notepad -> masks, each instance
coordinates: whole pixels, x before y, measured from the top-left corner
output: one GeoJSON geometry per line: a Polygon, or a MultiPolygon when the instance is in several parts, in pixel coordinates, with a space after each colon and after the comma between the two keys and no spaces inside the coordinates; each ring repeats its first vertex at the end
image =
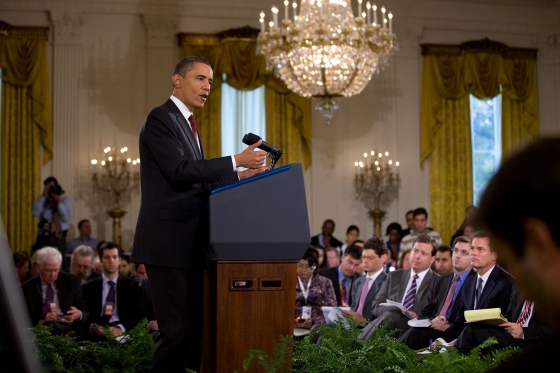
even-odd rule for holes
{"type": "Polygon", "coordinates": [[[480,322],[494,326],[498,326],[509,321],[501,314],[501,308],[490,308],[492,309],[468,310],[464,312],[465,319],[467,323],[480,322]]]}

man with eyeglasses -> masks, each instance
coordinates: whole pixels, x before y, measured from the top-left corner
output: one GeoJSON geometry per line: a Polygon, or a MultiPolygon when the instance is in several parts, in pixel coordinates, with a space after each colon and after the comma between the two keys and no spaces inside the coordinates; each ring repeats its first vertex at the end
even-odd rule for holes
{"type": "Polygon", "coordinates": [[[362,248],[352,244],[351,246],[347,247],[344,254],[341,258],[341,262],[339,266],[330,268],[324,268],[320,270],[319,274],[330,279],[334,288],[338,306],[343,307],[349,307],[352,302],[352,286],[355,280],[359,277],[356,272],[357,268],[361,265],[362,248]]]}
{"type": "Polygon", "coordinates": [[[58,249],[51,247],[45,247],[37,251],[37,261],[39,268],[39,275],[25,282],[22,286],[23,293],[25,298],[31,320],[33,326],[40,325],[53,325],[52,333],[57,335],[72,332],[81,337],[84,337],[83,322],[87,319],[88,314],[80,283],[77,277],[68,273],[60,272],[62,257],[58,249]]]}
{"type": "Polygon", "coordinates": [[[419,349],[428,346],[430,339],[435,340],[443,335],[450,325],[449,320],[453,320],[457,318],[462,295],[461,290],[466,279],[470,276],[475,276],[476,272],[472,271],[471,259],[470,255],[471,247],[471,239],[466,236],[459,236],[453,241],[452,258],[453,272],[439,277],[434,280],[428,294],[428,300],[426,305],[422,310],[418,319],[431,319],[431,327],[415,327],[411,328],[399,337],[399,341],[406,344],[413,349],[419,349]]]}
{"type": "Polygon", "coordinates": [[[75,248],[72,254],[70,268],[70,272],[76,275],[80,281],[82,285],[86,282],[92,279],[100,276],[100,274],[93,271],[93,262],[94,254],[92,248],[88,246],[82,245],[75,248]]]}
{"type": "Polygon", "coordinates": [[[396,338],[403,332],[409,329],[408,320],[412,318],[416,318],[426,304],[428,291],[433,280],[439,276],[429,268],[435,259],[436,249],[436,242],[431,236],[424,234],[417,237],[413,244],[410,258],[411,268],[393,271],[388,274],[386,279],[373,302],[373,314],[376,318],[373,322],[365,327],[359,337],[363,340],[370,339],[377,327],[389,319],[388,330],[401,330],[395,334],[396,338]],[[404,315],[399,308],[384,306],[387,300],[399,303],[406,309],[410,317],[404,315]]]}

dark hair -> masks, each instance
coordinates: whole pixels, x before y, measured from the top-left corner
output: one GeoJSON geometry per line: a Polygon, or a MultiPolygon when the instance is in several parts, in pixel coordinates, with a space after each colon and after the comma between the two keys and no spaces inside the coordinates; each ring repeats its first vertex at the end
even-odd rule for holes
{"type": "Polygon", "coordinates": [[[313,247],[309,247],[305,252],[302,258],[302,260],[306,260],[308,261],[308,265],[312,267],[315,266],[314,272],[315,274],[318,270],[318,254],[317,250],[313,247]]]}
{"type": "Polygon", "coordinates": [[[105,250],[118,249],[118,254],[119,258],[122,258],[122,251],[119,246],[115,243],[107,241],[103,243],[98,246],[98,254],[100,259],[101,259],[103,258],[103,254],[105,250]]]}
{"type": "Polygon", "coordinates": [[[59,184],[56,178],[52,176],[47,177],[43,182],[43,185],[46,185],[52,182],[54,182],[55,185],[59,185],[59,184]]]}
{"type": "Polygon", "coordinates": [[[416,208],[413,212],[413,216],[416,217],[416,216],[424,214],[426,216],[426,220],[428,217],[428,213],[426,209],[422,207],[418,207],[420,208],[416,208]]]}
{"type": "Polygon", "coordinates": [[[212,67],[210,63],[205,59],[200,57],[194,56],[189,56],[183,58],[176,63],[173,73],[173,75],[178,74],[184,78],[188,72],[192,69],[195,63],[202,63],[212,67]]]}
{"type": "Polygon", "coordinates": [[[423,235],[419,235],[415,240],[413,244],[413,248],[414,246],[414,244],[418,242],[423,243],[431,244],[432,246],[432,254],[430,255],[434,256],[436,255],[437,247],[437,245],[434,239],[430,236],[426,234],[421,234],[423,235]]]}
{"type": "Polygon", "coordinates": [[[374,236],[375,237],[373,237],[369,239],[364,243],[363,250],[369,249],[370,250],[374,250],[377,256],[381,257],[384,254],[389,254],[389,251],[385,243],[382,239],[379,238],[374,236]]]}
{"type": "Polygon", "coordinates": [[[545,137],[537,140],[503,162],[498,171],[490,181],[480,201],[477,220],[484,228],[489,230],[509,244],[511,251],[519,258],[523,258],[527,249],[523,226],[527,218],[533,217],[542,221],[547,227],[556,245],[560,248],[560,200],[558,196],[560,192],[560,137],[545,137]]]}
{"type": "Polygon", "coordinates": [[[14,252],[13,252],[12,256],[13,256],[14,263],[16,268],[22,267],[25,263],[26,261],[30,266],[30,256],[28,252],[19,250],[14,252]]]}
{"type": "Polygon", "coordinates": [[[399,223],[395,222],[393,222],[388,225],[386,229],[386,235],[389,235],[390,231],[393,230],[397,230],[399,231],[399,235],[402,231],[402,227],[399,223]]]}
{"type": "Polygon", "coordinates": [[[344,255],[348,255],[352,257],[353,259],[360,260],[362,255],[362,248],[359,246],[355,245],[351,245],[347,247],[344,252],[344,255]]]}
{"type": "Polygon", "coordinates": [[[333,229],[335,226],[335,222],[331,219],[327,219],[323,222],[323,226],[327,223],[329,222],[333,224],[333,229]]]}
{"type": "Polygon", "coordinates": [[[448,252],[452,257],[452,247],[447,245],[442,245],[438,247],[437,246],[437,250],[436,255],[438,251],[439,252],[443,253],[448,252]]]}
{"type": "Polygon", "coordinates": [[[472,243],[472,239],[470,237],[462,235],[463,236],[459,236],[454,239],[452,247],[454,248],[458,242],[467,243],[471,244],[472,243]]]}
{"type": "Polygon", "coordinates": [[[476,232],[475,232],[473,236],[473,241],[475,237],[476,238],[487,238],[491,253],[492,252],[494,252],[492,245],[490,241],[490,236],[488,231],[481,230],[476,232]]]}
{"type": "Polygon", "coordinates": [[[79,221],[77,226],[79,230],[80,229],[81,229],[83,224],[86,222],[90,222],[89,221],[88,219],[83,219],[79,221]]]}
{"type": "Polygon", "coordinates": [[[130,264],[131,263],[130,258],[128,255],[121,254],[123,255],[120,255],[121,260],[123,260],[130,264]]]}
{"type": "Polygon", "coordinates": [[[351,232],[352,230],[356,230],[358,233],[358,235],[360,231],[359,228],[355,225],[350,225],[347,229],[347,234],[351,232]]]}
{"type": "Polygon", "coordinates": [[[412,214],[410,213],[414,214],[414,210],[410,210],[406,212],[405,217],[409,214],[412,214]]]}

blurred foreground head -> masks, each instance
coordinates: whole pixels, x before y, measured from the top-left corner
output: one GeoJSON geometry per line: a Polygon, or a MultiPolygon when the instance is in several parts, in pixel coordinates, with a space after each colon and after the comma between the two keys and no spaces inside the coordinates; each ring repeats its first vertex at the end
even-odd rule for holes
{"type": "Polygon", "coordinates": [[[481,226],[490,231],[492,244],[499,256],[499,261],[516,276],[522,298],[534,300],[545,315],[549,324],[560,331],[560,320],[557,316],[560,311],[560,267],[560,138],[542,138],[532,143],[505,161],[490,182],[481,199],[477,219],[481,226]]]}

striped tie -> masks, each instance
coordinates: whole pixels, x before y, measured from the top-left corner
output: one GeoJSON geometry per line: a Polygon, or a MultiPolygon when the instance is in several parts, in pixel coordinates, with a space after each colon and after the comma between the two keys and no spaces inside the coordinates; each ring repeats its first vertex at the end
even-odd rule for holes
{"type": "Polygon", "coordinates": [[[413,276],[413,280],[404,300],[403,305],[407,310],[411,310],[412,309],[414,305],[417,286],[416,280],[420,277],[416,274],[413,276]]]}
{"type": "Polygon", "coordinates": [[[531,307],[532,303],[531,301],[526,300],[525,303],[523,310],[518,319],[517,322],[518,325],[522,326],[525,324],[531,313],[530,312],[531,307]]]}

